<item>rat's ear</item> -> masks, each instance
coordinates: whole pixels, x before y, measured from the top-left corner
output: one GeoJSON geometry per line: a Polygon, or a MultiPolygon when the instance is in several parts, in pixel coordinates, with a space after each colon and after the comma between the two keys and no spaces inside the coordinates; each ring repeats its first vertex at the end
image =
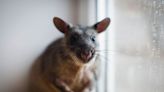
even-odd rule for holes
{"type": "Polygon", "coordinates": [[[63,33],[65,33],[69,30],[70,26],[64,21],[61,19],[57,17],[54,17],[53,20],[53,22],[57,29],[63,33]]]}
{"type": "Polygon", "coordinates": [[[98,33],[102,32],[109,26],[110,22],[110,18],[106,18],[101,21],[93,25],[93,27],[98,33]]]}

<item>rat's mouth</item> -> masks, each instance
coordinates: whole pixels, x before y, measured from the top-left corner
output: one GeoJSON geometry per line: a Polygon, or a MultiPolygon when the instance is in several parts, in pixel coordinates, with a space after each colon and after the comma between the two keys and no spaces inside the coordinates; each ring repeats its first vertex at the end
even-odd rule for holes
{"type": "Polygon", "coordinates": [[[95,51],[94,49],[89,49],[91,50],[81,50],[78,56],[84,63],[87,63],[88,62],[94,57],[95,51]]]}
{"type": "Polygon", "coordinates": [[[87,63],[94,57],[95,53],[95,48],[91,47],[84,47],[77,49],[70,47],[72,48],[70,48],[73,53],[75,53],[76,57],[80,59],[82,63],[87,63]]]}

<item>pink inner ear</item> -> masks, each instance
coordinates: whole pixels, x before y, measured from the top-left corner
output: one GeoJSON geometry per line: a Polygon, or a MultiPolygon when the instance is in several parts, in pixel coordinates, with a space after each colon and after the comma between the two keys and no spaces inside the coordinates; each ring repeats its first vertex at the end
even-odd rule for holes
{"type": "Polygon", "coordinates": [[[67,32],[68,28],[68,26],[64,21],[59,18],[55,17],[54,19],[54,23],[57,29],[63,33],[67,32]]]}
{"type": "Polygon", "coordinates": [[[99,25],[98,23],[96,30],[97,28],[98,33],[103,32],[108,26],[110,22],[110,20],[111,19],[107,18],[105,19],[100,22],[99,21],[99,25]]]}

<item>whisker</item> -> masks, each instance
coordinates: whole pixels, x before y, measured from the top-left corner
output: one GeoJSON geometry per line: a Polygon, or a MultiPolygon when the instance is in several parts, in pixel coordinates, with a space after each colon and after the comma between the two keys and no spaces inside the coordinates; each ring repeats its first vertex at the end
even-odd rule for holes
{"type": "Polygon", "coordinates": [[[101,61],[104,61],[108,63],[110,63],[107,61],[110,61],[108,57],[100,54],[95,54],[100,56],[100,59],[104,59],[101,61]]]}
{"type": "Polygon", "coordinates": [[[120,52],[115,52],[105,51],[96,51],[96,53],[101,53],[108,54],[113,53],[111,54],[118,53],[120,52]]]}
{"type": "Polygon", "coordinates": [[[98,53],[111,55],[111,54],[115,54],[115,52],[96,52],[98,53]]]}
{"type": "Polygon", "coordinates": [[[109,50],[95,50],[98,52],[119,52],[121,51],[109,50]]]}

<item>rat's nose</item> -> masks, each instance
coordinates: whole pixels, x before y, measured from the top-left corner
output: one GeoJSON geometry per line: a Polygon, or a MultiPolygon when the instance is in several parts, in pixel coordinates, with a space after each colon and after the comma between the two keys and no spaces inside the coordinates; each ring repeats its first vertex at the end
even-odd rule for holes
{"type": "Polygon", "coordinates": [[[94,49],[85,49],[84,51],[83,49],[81,54],[82,58],[86,61],[89,61],[92,57],[94,53],[94,49]]]}
{"type": "Polygon", "coordinates": [[[84,55],[86,60],[89,60],[87,59],[91,58],[92,54],[90,50],[84,50],[82,54],[84,55]]]}

